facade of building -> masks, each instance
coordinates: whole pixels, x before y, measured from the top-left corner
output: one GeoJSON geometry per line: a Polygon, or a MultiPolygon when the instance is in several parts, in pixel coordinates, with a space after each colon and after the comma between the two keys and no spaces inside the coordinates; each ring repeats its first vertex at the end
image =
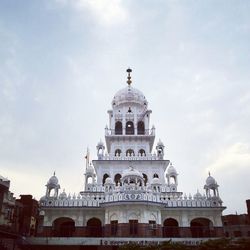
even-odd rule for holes
{"type": "Polygon", "coordinates": [[[128,68],[127,86],[116,93],[112,101],[112,108],[108,110],[109,124],[105,129],[105,144],[100,141],[97,145],[97,159],[89,162],[89,152],[86,157],[85,182],[85,189],[77,195],[70,196],[63,192],[59,193],[60,187],[59,181],[55,174],[49,179],[46,185],[46,195],[40,199],[41,210],[40,215],[43,219],[39,232],[40,237],[127,237],[131,238],[135,237],[150,238],[219,237],[223,236],[223,230],[221,216],[224,209],[218,190],[218,185],[214,178],[209,174],[205,182],[205,195],[201,195],[198,191],[195,195],[188,197],[178,190],[178,172],[170,161],[165,159],[165,148],[163,142],[157,141],[154,151],[155,133],[155,128],[150,126],[150,117],[152,112],[148,107],[148,102],[141,91],[131,86],[131,70],[128,68]]]}
{"type": "Polygon", "coordinates": [[[14,249],[19,250],[18,244],[22,242],[21,238],[24,236],[30,236],[35,235],[39,219],[38,214],[38,201],[32,198],[32,195],[21,195],[21,199],[16,199],[11,191],[9,190],[10,186],[10,180],[1,176],[0,177],[0,249],[7,249],[5,250],[14,249]]]}
{"type": "Polygon", "coordinates": [[[15,201],[15,197],[14,197],[12,192],[9,190],[10,186],[10,182],[7,178],[0,176],[0,228],[10,231],[13,231],[13,227],[15,227],[15,201]]]}
{"type": "Polygon", "coordinates": [[[250,213],[249,215],[250,209],[250,200],[246,200],[247,210],[248,213],[246,214],[239,214],[241,215],[235,214],[231,214],[222,216],[222,219],[225,236],[228,237],[232,238],[237,237],[250,237],[250,213]]]}
{"type": "Polygon", "coordinates": [[[37,200],[33,199],[32,195],[20,195],[21,198],[16,200],[16,201],[20,203],[22,208],[21,212],[19,216],[19,231],[18,229],[19,234],[27,236],[33,236],[36,234],[36,230],[38,223],[38,217],[39,219],[38,213],[39,209],[37,200]]]}

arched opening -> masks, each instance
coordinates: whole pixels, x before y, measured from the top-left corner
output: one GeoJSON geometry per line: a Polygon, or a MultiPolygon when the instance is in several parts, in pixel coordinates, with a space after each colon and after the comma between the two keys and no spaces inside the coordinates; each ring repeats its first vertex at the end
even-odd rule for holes
{"type": "Polygon", "coordinates": [[[144,135],[145,133],[145,129],[144,122],[143,121],[139,121],[137,125],[137,134],[140,135],[144,135]]]}
{"type": "Polygon", "coordinates": [[[146,156],[145,150],[144,149],[140,149],[138,153],[139,153],[139,156],[146,156]]]}
{"type": "Polygon", "coordinates": [[[132,121],[128,121],[126,124],[126,135],[133,135],[134,133],[134,125],[132,121]]]}
{"type": "Polygon", "coordinates": [[[66,217],[61,217],[55,220],[54,219],[53,226],[53,235],[56,237],[72,237],[74,232],[75,232],[75,223],[73,219],[66,217]]]}
{"type": "Polygon", "coordinates": [[[100,146],[98,148],[98,153],[97,151],[98,155],[102,155],[104,152],[104,147],[100,146]]]}
{"type": "Polygon", "coordinates": [[[90,237],[101,237],[102,235],[102,228],[101,221],[97,218],[92,218],[87,221],[87,236],[90,237]]]}
{"type": "Polygon", "coordinates": [[[159,156],[163,154],[163,148],[161,146],[157,148],[157,155],[159,156]]]}
{"type": "Polygon", "coordinates": [[[130,149],[129,148],[126,152],[126,156],[134,156],[135,154],[134,155],[134,150],[130,149]]]}
{"type": "Polygon", "coordinates": [[[49,192],[49,196],[52,197],[56,197],[56,189],[54,188],[52,189],[50,189],[49,192]]]}
{"type": "Polygon", "coordinates": [[[115,156],[118,157],[121,155],[121,150],[120,149],[116,149],[115,152],[115,156]]]}
{"type": "Polygon", "coordinates": [[[159,178],[158,174],[155,173],[153,176],[153,178],[159,178]]]}
{"type": "Polygon", "coordinates": [[[163,236],[166,237],[179,237],[179,228],[178,221],[172,218],[169,218],[165,220],[163,226],[163,236]]]}
{"type": "Polygon", "coordinates": [[[119,182],[120,184],[121,174],[120,175],[119,173],[115,175],[114,180],[116,187],[118,184],[119,182]]]}
{"type": "Polygon", "coordinates": [[[143,174],[144,183],[145,187],[148,181],[148,178],[146,174],[143,173],[143,174]]]}
{"type": "Polygon", "coordinates": [[[176,184],[176,180],[175,176],[170,176],[169,181],[170,186],[172,184],[176,184]]]}
{"type": "Polygon", "coordinates": [[[193,238],[205,237],[209,237],[213,236],[212,234],[213,228],[213,224],[209,219],[205,218],[196,218],[192,220],[190,224],[191,233],[193,238]]]}
{"type": "Polygon", "coordinates": [[[129,232],[130,236],[137,236],[138,232],[138,220],[129,220],[129,232]]]}
{"type": "Polygon", "coordinates": [[[88,176],[87,179],[87,184],[92,184],[93,182],[93,177],[92,176],[88,176]]]}
{"type": "Polygon", "coordinates": [[[111,226],[111,234],[112,236],[116,236],[117,235],[118,225],[118,220],[111,220],[110,224],[111,226]]]}
{"type": "Polygon", "coordinates": [[[104,185],[106,178],[110,177],[109,176],[106,172],[103,176],[103,185],[104,185]]]}
{"type": "Polygon", "coordinates": [[[122,135],[122,123],[119,121],[118,120],[115,124],[115,134],[118,135],[122,135]]]}

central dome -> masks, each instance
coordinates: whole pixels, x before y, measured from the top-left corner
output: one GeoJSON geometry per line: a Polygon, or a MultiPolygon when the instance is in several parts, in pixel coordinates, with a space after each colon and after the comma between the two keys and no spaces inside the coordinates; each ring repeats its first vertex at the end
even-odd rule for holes
{"type": "Polygon", "coordinates": [[[135,103],[141,105],[147,105],[147,101],[143,93],[139,90],[128,85],[128,86],[118,91],[115,95],[113,99],[112,104],[114,106],[119,105],[125,103],[135,103]]]}

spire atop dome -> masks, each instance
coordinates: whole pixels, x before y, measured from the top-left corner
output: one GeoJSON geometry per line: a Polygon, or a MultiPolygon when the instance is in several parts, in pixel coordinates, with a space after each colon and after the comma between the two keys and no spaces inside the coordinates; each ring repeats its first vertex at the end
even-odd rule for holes
{"type": "Polygon", "coordinates": [[[129,68],[126,70],[128,74],[127,79],[128,79],[127,82],[129,86],[130,86],[132,82],[130,74],[132,71],[133,70],[129,68]]]}

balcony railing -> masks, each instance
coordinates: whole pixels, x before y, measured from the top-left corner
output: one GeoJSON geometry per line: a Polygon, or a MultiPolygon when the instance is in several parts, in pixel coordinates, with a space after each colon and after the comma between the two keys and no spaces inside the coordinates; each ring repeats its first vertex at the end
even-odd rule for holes
{"type": "Polygon", "coordinates": [[[141,202],[160,203],[164,205],[165,208],[170,208],[181,207],[192,208],[221,207],[221,204],[215,204],[211,201],[205,197],[199,200],[193,199],[186,199],[178,195],[171,194],[171,196],[168,194],[163,195],[159,193],[154,193],[146,192],[142,190],[141,192],[125,192],[127,191],[120,192],[114,191],[114,193],[110,194],[105,193],[101,194],[97,194],[89,192],[84,193],[81,197],[75,198],[68,198],[61,200],[62,199],[48,200],[43,202],[42,205],[44,207],[100,207],[101,204],[117,202],[131,202],[129,201],[136,202],[134,201],[141,202]]]}
{"type": "Polygon", "coordinates": [[[123,131],[119,130],[119,131],[114,129],[110,129],[106,128],[105,131],[105,135],[108,136],[112,135],[112,136],[114,135],[119,136],[124,135],[128,136],[126,135],[136,135],[145,136],[143,135],[151,136],[155,136],[155,130],[154,128],[150,129],[145,129],[144,134],[141,130],[139,133],[136,133],[136,131],[133,133],[129,133],[131,132],[126,133],[125,128],[123,131]]]}
{"type": "Polygon", "coordinates": [[[112,155],[109,155],[107,154],[102,157],[101,160],[159,160],[159,156],[158,158],[156,154],[139,155],[135,156],[137,155],[126,155],[125,153],[121,153],[121,154],[116,156],[112,155]]]}

